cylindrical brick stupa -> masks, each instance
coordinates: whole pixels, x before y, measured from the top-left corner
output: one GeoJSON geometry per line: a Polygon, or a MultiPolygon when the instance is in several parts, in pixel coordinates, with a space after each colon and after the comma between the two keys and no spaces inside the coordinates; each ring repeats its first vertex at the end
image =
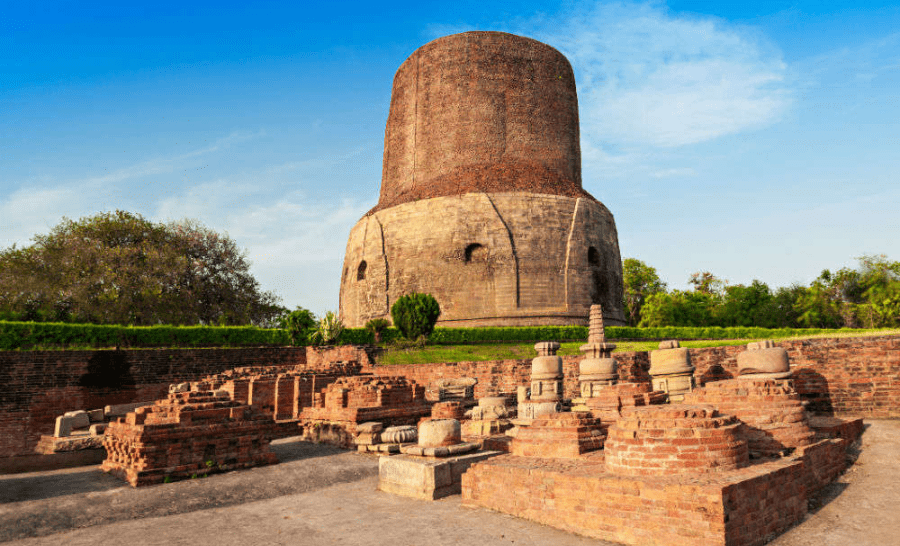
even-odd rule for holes
{"type": "Polygon", "coordinates": [[[419,48],[401,65],[395,77],[386,132],[380,200],[351,230],[341,280],[340,315],[346,326],[359,327],[372,318],[390,318],[390,307],[399,297],[412,292],[432,293],[442,307],[438,326],[586,324],[591,304],[602,304],[606,324],[623,325],[621,261],[614,218],[606,207],[582,189],[577,100],[573,71],[567,59],[552,47],[531,39],[499,32],[469,32],[440,38],[419,48]]]}

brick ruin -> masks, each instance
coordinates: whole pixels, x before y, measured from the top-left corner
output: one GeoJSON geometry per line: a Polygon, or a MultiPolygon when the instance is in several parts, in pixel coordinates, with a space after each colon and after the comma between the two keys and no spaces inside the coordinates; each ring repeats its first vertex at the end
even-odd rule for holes
{"type": "Polygon", "coordinates": [[[109,425],[103,443],[107,456],[100,469],[123,479],[133,486],[141,486],[216,472],[276,463],[277,459],[269,449],[269,443],[274,435],[274,423],[267,415],[252,406],[234,401],[225,391],[174,392],[164,400],[139,408],[109,425]]]}
{"type": "Polygon", "coordinates": [[[647,359],[637,361],[632,354],[605,354],[609,344],[595,336],[583,353],[589,365],[573,367],[586,373],[571,376],[571,388],[553,343],[540,343],[543,353],[528,366],[531,376],[510,374],[494,364],[493,373],[515,381],[508,386],[490,377],[441,376],[423,383],[345,357],[367,358],[365,349],[344,348],[320,354],[316,365],[243,366],[173,385],[165,400],[62,415],[57,428],[77,438],[107,412],[130,412],[109,422],[102,441],[107,457],[101,468],[137,486],[278,462],[268,447],[271,439],[292,436],[349,447],[384,457],[381,489],[426,500],[461,493],[465,504],[493,509],[586,535],[628,544],[723,544],[739,546],[760,544],[803,519],[810,496],[844,471],[848,448],[862,433],[862,420],[809,415],[795,385],[808,379],[802,368],[792,367],[788,350],[769,343],[729,350],[737,366],[723,379],[709,380],[710,363],[701,359],[694,372],[708,379],[684,394],[683,403],[673,403],[669,392],[654,390],[647,359]],[[552,405],[554,410],[521,418],[513,394],[517,389],[527,403],[552,405]],[[445,423],[455,423],[450,432],[440,432],[445,423]]]}
{"type": "MultiPolygon", "coordinates": [[[[462,477],[463,504],[499,511],[591,537],[628,544],[753,546],[763,544],[803,519],[810,497],[838,476],[846,467],[848,446],[859,437],[862,419],[809,418],[794,388],[785,351],[769,342],[747,348],[758,353],[738,359],[747,364],[738,379],[715,381],[698,388],[680,379],[671,392],[652,389],[659,384],[654,377],[639,383],[619,383],[609,375],[603,388],[582,389],[578,411],[551,413],[532,420],[518,420],[506,453],[473,465],[462,477]],[[672,391],[682,402],[673,402],[672,391]]],[[[676,343],[663,342],[660,352],[667,352],[662,375],[681,374],[689,362],[676,343]]]]}

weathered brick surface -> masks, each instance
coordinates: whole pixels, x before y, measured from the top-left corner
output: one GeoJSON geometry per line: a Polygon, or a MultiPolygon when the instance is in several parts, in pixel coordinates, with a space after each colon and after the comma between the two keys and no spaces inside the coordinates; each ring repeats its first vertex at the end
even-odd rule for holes
{"type": "Polygon", "coordinates": [[[581,458],[584,454],[603,448],[605,435],[601,429],[600,421],[594,418],[587,412],[566,412],[547,415],[534,420],[530,425],[520,427],[515,438],[510,443],[509,452],[515,455],[526,457],[559,458],[581,458]]]}
{"type": "Polygon", "coordinates": [[[605,449],[606,467],[610,473],[620,475],[664,476],[675,475],[694,475],[712,472],[726,472],[747,466],[749,462],[747,443],[740,433],[741,423],[732,415],[722,415],[711,406],[678,404],[652,406],[625,411],[620,419],[609,428],[605,449]]]}
{"type": "MultiPolygon", "coordinates": [[[[159,399],[168,395],[168,384],[189,381],[235,368],[273,364],[289,368],[306,365],[306,348],[253,348],[249,349],[194,349],[156,350],[0,352],[0,456],[31,454],[42,434],[52,434],[56,417],[69,410],[99,408],[105,405],[159,399]]],[[[817,339],[778,342],[789,351],[795,389],[813,412],[874,418],[900,418],[900,335],[831,339],[817,339]]],[[[405,376],[425,387],[442,378],[470,377],[479,379],[474,391],[477,398],[500,394],[513,398],[518,386],[530,383],[530,359],[398,366],[369,366],[363,370],[383,376],[405,376]]],[[[736,356],[744,347],[690,349],[699,386],[715,378],[728,380],[736,375],[736,356]]],[[[648,381],[648,352],[615,353],[621,383],[648,381]]],[[[567,398],[579,397],[577,356],[564,357],[564,391],[567,398]]],[[[247,401],[249,384],[234,383],[236,399],[247,401]]],[[[312,386],[301,384],[297,389],[302,400],[312,399],[312,386]]],[[[359,349],[344,349],[338,360],[351,361],[359,349]]]]}
{"type": "Polygon", "coordinates": [[[107,405],[160,399],[167,397],[169,384],[190,381],[237,367],[267,365],[290,367],[305,365],[306,348],[263,348],[126,350],[116,351],[40,351],[0,352],[0,457],[32,454],[42,434],[52,434],[56,417],[70,410],[102,408],[107,405]]]}
{"type": "MultiPolygon", "coordinates": [[[[788,350],[795,388],[802,401],[808,401],[810,412],[874,418],[900,418],[900,336],[874,336],[831,339],[788,340],[776,343],[788,350]]],[[[372,372],[383,376],[403,375],[427,386],[439,378],[470,377],[479,379],[474,391],[477,398],[497,394],[514,396],[516,386],[530,384],[530,360],[505,360],[501,361],[469,362],[375,367],[372,372]]],[[[689,349],[698,386],[714,380],[733,379],[737,374],[736,355],[745,350],[744,346],[689,349]]],[[[635,382],[648,381],[649,358],[647,352],[617,352],[612,355],[617,359],[620,382],[635,382]]],[[[567,398],[579,397],[577,361],[582,357],[564,356],[564,391],[567,398]]]]}
{"type": "Polygon", "coordinates": [[[425,400],[425,388],[405,378],[395,377],[387,378],[367,376],[341,377],[314,395],[312,406],[302,409],[299,414],[300,424],[305,430],[304,435],[312,440],[347,446],[351,445],[358,424],[371,421],[382,422],[385,426],[414,425],[422,418],[431,415],[431,404],[425,400]]]}
{"type": "Polygon", "coordinates": [[[843,467],[844,453],[833,448],[838,441],[827,440],[806,448],[806,454],[751,465],[731,471],[700,475],[666,476],[616,476],[606,472],[603,451],[590,453],[579,459],[545,459],[503,455],[472,466],[462,478],[462,496],[464,505],[483,507],[535,521],[568,531],[596,538],[625,544],[671,546],[756,546],[764,544],[804,518],[811,487],[825,469],[843,467]]]}
{"type": "Polygon", "coordinates": [[[685,403],[712,405],[722,413],[735,416],[745,424],[741,431],[741,436],[746,439],[751,453],[755,456],[778,456],[788,449],[807,446],[815,441],[815,433],[810,426],[799,395],[794,389],[791,380],[753,379],[743,378],[706,383],[705,387],[696,390],[686,396],[685,403]]]}
{"type": "Polygon", "coordinates": [[[100,468],[125,480],[133,486],[139,486],[162,482],[167,478],[176,479],[214,472],[244,468],[277,462],[277,458],[268,448],[275,431],[274,422],[266,415],[249,406],[232,401],[228,395],[194,391],[172,394],[150,406],[142,407],[110,424],[103,442],[108,456],[100,468]]]}

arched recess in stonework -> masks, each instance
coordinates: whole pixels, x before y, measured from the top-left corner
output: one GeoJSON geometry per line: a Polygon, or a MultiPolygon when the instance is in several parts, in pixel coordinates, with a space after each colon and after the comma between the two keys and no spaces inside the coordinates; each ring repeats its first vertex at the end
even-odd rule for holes
{"type": "Polygon", "coordinates": [[[365,280],[366,276],[367,264],[366,260],[362,260],[359,265],[357,269],[357,275],[356,279],[359,281],[365,280]]]}
{"type": "Polygon", "coordinates": [[[593,267],[601,267],[601,260],[600,253],[595,246],[590,246],[588,250],[588,264],[593,267]]]}
{"type": "Polygon", "coordinates": [[[464,263],[470,263],[479,261],[485,257],[488,253],[488,251],[481,243],[472,243],[467,245],[464,251],[464,263]]]}

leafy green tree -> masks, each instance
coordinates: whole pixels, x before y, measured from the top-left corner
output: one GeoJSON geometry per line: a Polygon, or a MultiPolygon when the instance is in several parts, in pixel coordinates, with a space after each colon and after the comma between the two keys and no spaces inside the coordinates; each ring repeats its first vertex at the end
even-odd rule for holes
{"type": "Polygon", "coordinates": [[[374,318],[365,323],[365,329],[372,333],[374,337],[374,341],[377,343],[381,342],[383,333],[390,325],[390,321],[383,318],[374,318]]]}
{"type": "Polygon", "coordinates": [[[643,309],[640,327],[687,326],[710,326],[714,324],[713,309],[719,299],[715,296],[704,292],[676,290],[668,293],[661,292],[651,295],[648,299],[643,309]]]}
{"type": "Polygon", "coordinates": [[[278,327],[288,331],[290,336],[292,345],[302,345],[307,341],[311,330],[317,327],[318,321],[313,312],[299,306],[293,311],[282,314],[277,321],[278,327]]]}
{"type": "Polygon", "coordinates": [[[94,323],[148,325],[157,324],[177,324],[267,325],[284,310],[273,293],[261,291],[258,283],[250,273],[246,256],[227,235],[221,235],[192,220],[158,225],[136,214],[117,211],[76,220],[65,219],[46,235],[36,235],[31,246],[23,248],[12,247],[0,252],[0,311],[7,316],[28,320],[69,320],[94,323]]]}
{"type": "Polygon", "coordinates": [[[655,268],[649,266],[640,260],[632,258],[628,258],[623,261],[623,282],[624,288],[623,307],[626,312],[626,317],[630,326],[637,326],[641,320],[641,311],[649,296],[666,291],[666,284],[660,280],[655,268]]]}
{"type": "Polygon", "coordinates": [[[802,326],[799,320],[800,315],[799,306],[799,301],[807,293],[807,288],[799,284],[794,284],[788,287],[779,287],[773,295],[772,304],[772,311],[775,321],[775,327],[782,328],[796,328],[802,326]]]}
{"type": "Polygon", "coordinates": [[[730,285],[725,287],[721,305],[717,307],[715,312],[717,325],[728,327],[733,326],[753,326],[771,328],[777,325],[775,302],[774,297],[769,287],[760,281],[754,279],[750,286],[738,285],[730,285]]]}
{"type": "Polygon", "coordinates": [[[693,285],[695,291],[706,294],[715,295],[721,294],[727,285],[727,282],[720,279],[708,271],[697,272],[692,274],[689,280],[689,284],[693,285]]]}
{"type": "Polygon", "coordinates": [[[437,300],[429,294],[411,293],[397,299],[391,308],[391,315],[395,326],[406,339],[413,340],[427,336],[432,332],[441,312],[437,300]]]}

